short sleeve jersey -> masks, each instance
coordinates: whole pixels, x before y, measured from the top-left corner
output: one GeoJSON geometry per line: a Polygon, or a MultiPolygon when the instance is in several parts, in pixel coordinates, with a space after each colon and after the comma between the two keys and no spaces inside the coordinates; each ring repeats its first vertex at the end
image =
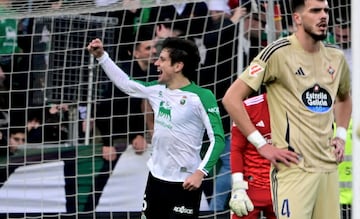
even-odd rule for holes
{"type": "Polygon", "coordinates": [[[350,89],[350,72],[342,51],[336,48],[326,46],[321,43],[320,50],[315,53],[307,53],[301,46],[295,35],[284,37],[270,44],[264,49],[257,56],[239,77],[255,91],[264,83],[267,89],[269,110],[273,144],[278,147],[290,149],[301,155],[302,158],[299,167],[311,172],[323,172],[337,169],[336,159],[333,152],[334,148],[330,144],[333,133],[332,126],[334,119],[333,109],[336,96],[342,96],[348,93],[350,89]]]}

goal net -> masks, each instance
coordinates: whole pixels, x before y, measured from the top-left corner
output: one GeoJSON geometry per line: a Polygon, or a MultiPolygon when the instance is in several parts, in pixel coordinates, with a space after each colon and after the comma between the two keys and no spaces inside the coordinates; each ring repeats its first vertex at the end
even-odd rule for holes
{"type": "MultiPolygon", "coordinates": [[[[8,218],[30,217],[35,218],[57,218],[68,217],[91,218],[140,218],[147,173],[146,162],[151,153],[151,116],[142,100],[131,98],[118,91],[87,51],[86,47],[93,38],[100,38],[111,58],[134,78],[149,81],[157,78],[152,62],[157,57],[162,40],[169,36],[180,37],[196,41],[201,55],[201,63],[197,77],[193,79],[196,83],[213,91],[218,101],[226,135],[230,139],[231,120],[220,103],[226,90],[260,50],[269,43],[294,31],[288,0],[239,0],[221,1],[179,0],[175,1],[161,0],[12,0],[0,2],[0,174],[0,214],[8,218]],[[149,146],[143,150],[133,148],[130,142],[139,135],[145,137],[149,146]],[[112,146],[116,150],[106,154],[104,146],[112,146]]],[[[227,203],[231,192],[229,152],[227,148],[213,172],[205,179],[199,218],[229,218],[230,211],[227,203]]],[[[351,25],[351,0],[328,0],[331,7],[329,35],[325,42],[343,47],[351,65],[351,41],[343,30],[351,25]]],[[[343,205],[344,218],[350,218],[351,205],[343,205]]],[[[204,135],[204,149],[209,142],[204,135]]]]}

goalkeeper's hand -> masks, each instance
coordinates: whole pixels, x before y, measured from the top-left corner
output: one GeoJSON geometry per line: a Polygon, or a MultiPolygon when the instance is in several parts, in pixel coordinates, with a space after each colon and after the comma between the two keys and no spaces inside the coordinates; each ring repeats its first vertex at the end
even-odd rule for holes
{"type": "Polygon", "coordinates": [[[234,173],[232,176],[232,182],[233,180],[231,198],[229,202],[230,209],[238,216],[240,217],[246,215],[248,215],[248,212],[252,211],[254,208],[252,201],[251,201],[246,192],[248,188],[248,186],[247,182],[243,180],[243,178],[242,173],[234,173]]]}

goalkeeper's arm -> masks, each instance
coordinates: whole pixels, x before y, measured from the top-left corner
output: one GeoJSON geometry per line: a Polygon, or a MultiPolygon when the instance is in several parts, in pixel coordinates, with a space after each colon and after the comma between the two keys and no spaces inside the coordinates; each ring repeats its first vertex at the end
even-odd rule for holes
{"type": "Polygon", "coordinates": [[[233,173],[232,176],[232,189],[231,198],[229,202],[230,209],[237,215],[241,217],[241,216],[248,215],[248,213],[254,209],[253,203],[252,202],[248,196],[246,191],[248,188],[248,184],[247,182],[243,180],[243,174],[239,172],[240,173],[233,173]]]}
{"type": "Polygon", "coordinates": [[[254,208],[253,204],[249,198],[246,191],[248,188],[248,183],[243,180],[244,161],[243,157],[246,150],[246,146],[248,142],[245,136],[243,136],[239,129],[234,125],[231,130],[232,137],[231,144],[231,151],[230,156],[232,176],[232,191],[231,198],[229,204],[230,207],[233,212],[240,217],[248,214],[248,212],[253,210],[254,208]]]}

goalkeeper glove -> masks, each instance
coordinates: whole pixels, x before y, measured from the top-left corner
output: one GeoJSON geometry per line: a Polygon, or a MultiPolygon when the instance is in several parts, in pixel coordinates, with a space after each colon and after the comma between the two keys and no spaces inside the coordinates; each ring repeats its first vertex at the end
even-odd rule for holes
{"type": "Polygon", "coordinates": [[[248,184],[247,182],[243,180],[243,176],[242,173],[235,173],[233,174],[232,175],[232,182],[233,180],[231,198],[229,202],[229,205],[231,209],[236,215],[240,217],[246,215],[248,215],[248,212],[252,211],[254,208],[253,204],[248,196],[246,192],[246,189],[248,189],[248,184]]]}

